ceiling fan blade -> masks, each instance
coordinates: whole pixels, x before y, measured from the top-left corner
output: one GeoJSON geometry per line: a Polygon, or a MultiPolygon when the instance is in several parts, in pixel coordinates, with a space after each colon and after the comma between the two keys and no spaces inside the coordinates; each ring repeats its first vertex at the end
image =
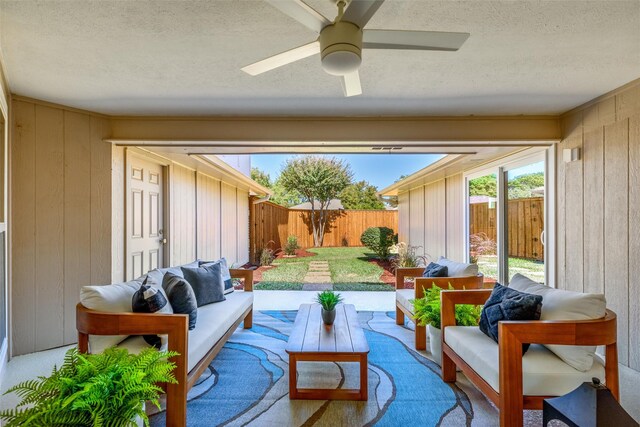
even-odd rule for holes
{"type": "Polygon", "coordinates": [[[270,4],[285,14],[318,33],[326,26],[332,23],[328,19],[314,9],[309,6],[301,0],[265,0],[270,4]]]}
{"type": "Polygon", "coordinates": [[[358,71],[354,72],[343,76],[341,76],[341,81],[342,87],[345,97],[357,96],[362,94],[362,90],[358,71]]]}
{"type": "Polygon", "coordinates": [[[452,51],[458,50],[470,35],[469,33],[451,32],[419,31],[385,30],[377,30],[365,29],[363,32],[363,48],[376,49],[396,49],[419,50],[452,51]]]}
{"type": "Polygon", "coordinates": [[[316,41],[300,46],[246,66],[241,70],[253,76],[254,76],[294,62],[314,55],[320,53],[320,44],[317,40],[316,41]]]}
{"type": "Polygon", "coordinates": [[[362,29],[373,16],[384,2],[384,0],[351,0],[341,20],[354,23],[362,29]]]}

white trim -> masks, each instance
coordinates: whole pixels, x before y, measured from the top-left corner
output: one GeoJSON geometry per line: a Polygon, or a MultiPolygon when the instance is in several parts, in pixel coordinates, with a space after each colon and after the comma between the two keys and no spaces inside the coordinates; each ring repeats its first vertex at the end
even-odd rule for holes
{"type": "Polygon", "coordinates": [[[8,363],[8,337],[6,337],[0,346],[0,385],[2,384],[4,377],[5,370],[8,363]]]}

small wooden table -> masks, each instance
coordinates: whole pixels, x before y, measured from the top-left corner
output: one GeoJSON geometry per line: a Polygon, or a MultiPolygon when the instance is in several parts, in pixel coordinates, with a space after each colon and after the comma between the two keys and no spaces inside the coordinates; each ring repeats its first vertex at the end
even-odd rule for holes
{"type": "Polygon", "coordinates": [[[341,400],[368,400],[368,359],[369,348],[364,332],[359,325],[354,305],[348,304],[339,304],[336,308],[336,319],[331,327],[324,325],[321,318],[321,306],[317,304],[302,304],[299,309],[286,349],[289,356],[289,381],[290,399],[341,400]],[[297,361],[332,362],[360,362],[360,389],[322,389],[308,388],[298,389],[297,384],[297,361]]]}

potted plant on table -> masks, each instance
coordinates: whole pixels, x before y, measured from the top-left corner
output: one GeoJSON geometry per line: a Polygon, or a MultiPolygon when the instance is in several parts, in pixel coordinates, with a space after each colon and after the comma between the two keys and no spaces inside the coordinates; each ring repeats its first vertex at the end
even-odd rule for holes
{"type": "Polygon", "coordinates": [[[335,319],[336,315],[336,307],[343,299],[340,294],[335,292],[331,290],[325,290],[317,294],[316,300],[321,306],[321,313],[323,321],[326,325],[332,325],[335,319]]]}
{"type": "MultiPolygon", "coordinates": [[[[442,348],[441,341],[442,337],[441,328],[441,303],[440,294],[442,289],[434,285],[429,289],[424,289],[424,297],[411,300],[414,308],[414,315],[416,319],[416,323],[421,326],[427,326],[427,332],[429,339],[429,348],[435,362],[441,366],[441,356],[442,348]]],[[[463,305],[456,305],[455,312],[456,324],[459,326],[478,326],[482,307],[473,305],[463,305]]],[[[448,289],[454,289],[450,284],[448,289]]]]}
{"type": "Polygon", "coordinates": [[[145,349],[138,354],[130,354],[126,349],[110,348],[99,354],[80,354],[76,348],[68,350],[61,368],[55,368],[50,376],[23,382],[9,389],[5,394],[15,392],[23,399],[17,408],[0,412],[0,418],[7,422],[5,426],[122,426],[149,425],[147,416],[144,410],[146,400],[159,408],[159,395],[164,392],[158,383],[177,383],[172,371],[176,366],[166,358],[176,356],[177,352],[164,352],[151,348],[145,349]]]}

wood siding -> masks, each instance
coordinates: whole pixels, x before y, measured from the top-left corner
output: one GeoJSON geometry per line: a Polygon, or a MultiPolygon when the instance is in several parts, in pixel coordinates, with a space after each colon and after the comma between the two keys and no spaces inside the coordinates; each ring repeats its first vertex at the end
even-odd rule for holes
{"type": "MultiPolygon", "coordinates": [[[[276,249],[281,248],[286,244],[288,236],[295,235],[298,239],[298,244],[304,248],[314,247],[312,232],[310,228],[310,211],[289,209],[269,202],[251,203],[251,253],[253,257],[271,241],[270,247],[276,249]]],[[[346,210],[332,212],[333,220],[327,228],[323,242],[323,247],[330,247],[349,246],[353,247],[362,246],[359,238],[366,228],[378,226],[387,227],[397,232],[398,228],[398,212],[382,210],[346,210]]]]}
{"type": "Polygon", "coordinates": [[[16,100],[13,104],[13,139],[10,147],[12,168],[11,194],[13,231],[11,239],[12,255],[12,316],[13,356],[76,342],[75,317],[75,306],[78,301],[80,287],[89,283],[109,283],[111,278],[111,145],[102,141],[109,131],[108,121],[98,116],[16,100]]]}
{"type": "Polygon", "coordinates": [[[441,256],[445,256],[453,260],[461,261],[465,259],[464,248],[464,229],[463,224],[464,210],[464,181],[461,174],[457,174],[421,187],[413,189],[406,193],[399,194],[399,222],[398,227],[401,232],[399,238],[412,246],[420,246],[419,253],[427,256],[432,260],[436,260],[441,256]]]}
{"type": "Polygon", "coordinates": [[[557,148],[557,281],[558,288],[580,291],[605,293],[608,307],[618,314],[618,346],[620,363],[640,371],[640,303],[640,285],[637,279],[640,275],[640,264],[630,257],[640,251],[640,128],[640,82],[623,91],[573,111],[562,117],[563,139],[557,148]],[[564,164],[562,150],[575,147],[581,148],[581,160],[564,164]]]}

